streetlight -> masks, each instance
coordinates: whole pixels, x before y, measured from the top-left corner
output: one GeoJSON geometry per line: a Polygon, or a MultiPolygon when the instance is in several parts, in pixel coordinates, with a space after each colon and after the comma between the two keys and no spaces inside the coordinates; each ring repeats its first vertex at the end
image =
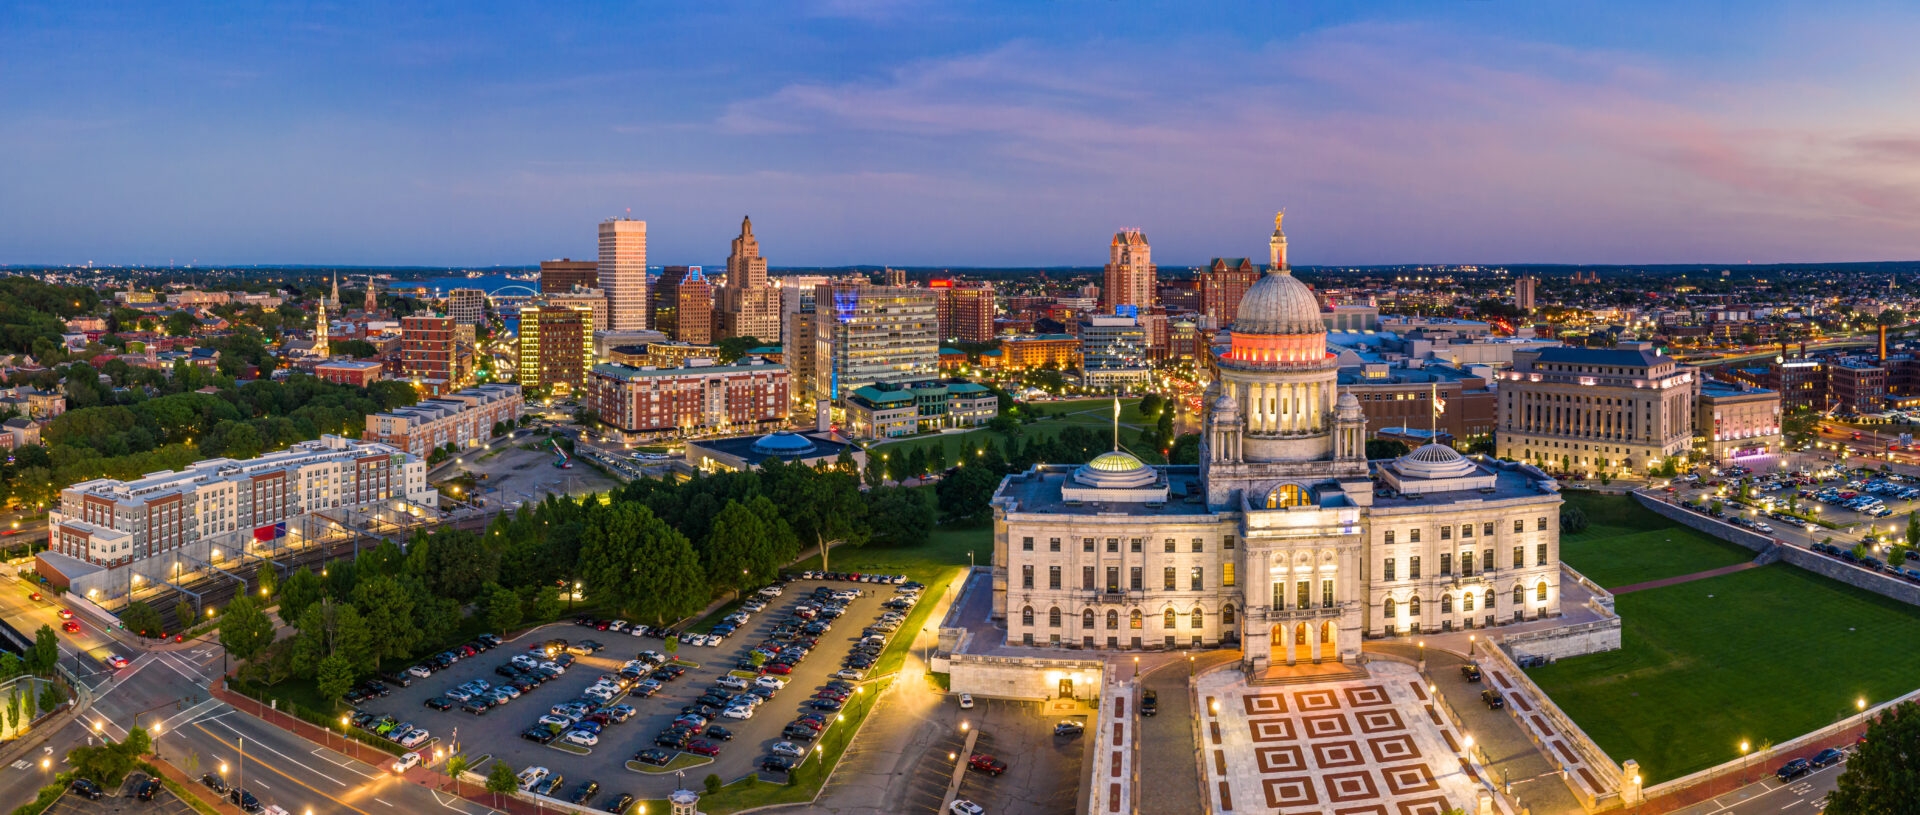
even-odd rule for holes
{"type": "Polygon", "coordinates": [[[1741,770],[1741,780],[1744,785],[1747,779],[1746,770],[1746,759],[1750,749],[1750,745],[1748,741],[1743,739],[1738,746],[1742,757],[1741,770]]]}
{"type": "Polygon", "coordinates": [[[1477,635],[1470,634],[1469,639],[1469,651],[1468,656],[1470,657],[1474,656],[1475,651],[1474,651],[1477,638],[1477,635]]]}
{"type": "Polygon", "coordinates": [[[1867,700],[1863,697],[1856,699],[1856,707],[1860,714],[1862,733],[1862,737],[1864,737],[1866,724],[1865,715],[1867,707],[1867,700]]]}

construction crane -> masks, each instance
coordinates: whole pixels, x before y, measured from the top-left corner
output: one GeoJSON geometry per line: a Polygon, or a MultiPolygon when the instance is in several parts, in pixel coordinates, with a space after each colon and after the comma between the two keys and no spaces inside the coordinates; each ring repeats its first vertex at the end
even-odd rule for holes
{"type": "Polygon", "coordinates": [[[557,458],[553,462],[553,466],[560,469],[570,469],[574,466],[570,456],[560,447],[555,439],[550,439],[550,443],[557,454],[557,458]]]}

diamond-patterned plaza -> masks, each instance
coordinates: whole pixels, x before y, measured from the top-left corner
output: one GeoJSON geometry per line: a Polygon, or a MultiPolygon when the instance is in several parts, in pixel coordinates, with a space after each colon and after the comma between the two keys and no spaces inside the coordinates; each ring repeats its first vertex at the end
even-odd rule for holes
{"type": "Polygon", "coordinates": [[[1373,663],[1368,678],[1312,685],[1252,687],[1238,671],[1218,671],[1199,678],[1201,736],[1208,790],[1220,812],[1353,815],[1439,815],[1455,807],[1474,813],[1483,787],[1463,761],[1462,735],[1429,710],[1425,690],[1412,667],[1391,663],[1373,663]]]}

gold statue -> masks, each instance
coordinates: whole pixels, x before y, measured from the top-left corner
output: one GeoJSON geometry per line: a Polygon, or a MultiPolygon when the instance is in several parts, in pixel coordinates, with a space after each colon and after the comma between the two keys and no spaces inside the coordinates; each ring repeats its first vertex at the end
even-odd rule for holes
{"type": "Polygon", "coordinates": [[[1285,213],[1283,208],[1281,211],[1277,212],[1274,220],[1276,232],[1281,231],[1282,220],[1285,213]]]}

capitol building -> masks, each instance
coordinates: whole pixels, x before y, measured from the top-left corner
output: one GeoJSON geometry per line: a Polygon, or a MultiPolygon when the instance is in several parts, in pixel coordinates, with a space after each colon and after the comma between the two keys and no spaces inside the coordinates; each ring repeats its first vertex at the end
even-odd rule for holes
{"type": "Polygon", "coordinates": [[[1270,270],[1245,293],[1207,395],[1199,466],[1149,466],[1117,447],[1082,466],[1040,465],[1005,478],[994,497],[993,615],[1004,622],[1008,645],[1115,650],[1242,646],[1246,668],[1357,660],[1363,639],[1492,627],[1560,615],[1559,496],[1554,480],[1530,465],[1465,457],[1444,445],[1430,444],[1394,460],[1366,460],[1367,419],[1358,399],[1340,391],[1317,298],[1286,264],[1286,241],[1276,218],[1270,270]]]}

